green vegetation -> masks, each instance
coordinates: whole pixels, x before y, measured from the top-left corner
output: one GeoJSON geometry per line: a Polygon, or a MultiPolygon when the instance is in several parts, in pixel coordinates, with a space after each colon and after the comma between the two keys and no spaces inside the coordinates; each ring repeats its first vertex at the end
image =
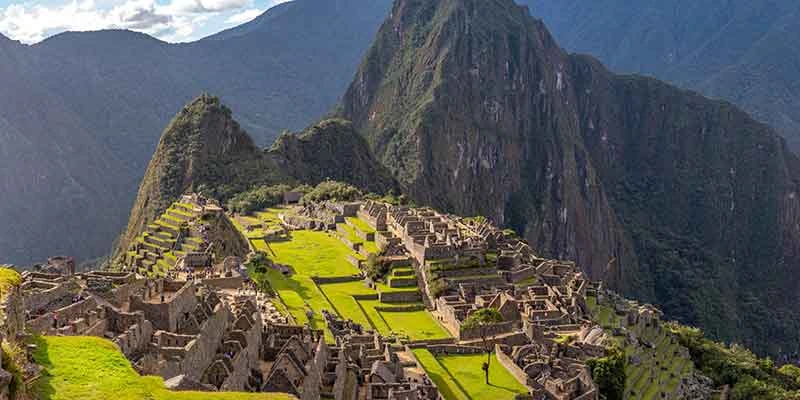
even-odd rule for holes
{"type": "Polygon", "coordinates": [[[624,352],[614,346],[606,350],[606,356],[600,358],[587,360],[587,365],[591,371],[593,379],[599,388],[601,398],[608,400],[621,400],[624,398],[626,377],[626,360],[624,352]]]}
{"type": "Polygon", "coordinates": [[[365,233],[375,233],[375,229],[371,227],[368,223],[359,218],[355,217],[347,217],[346,219],[347,223],[365,233]]]}
{"type": "Polygon", "coordinates": [[[491,351],[487,344],[487,340],[486,329],[490,326],[503,322],[503,317],[496,309],[490,308],[482,308],[472,313],[464,322],[461,328],[462,330],[469,329],[479,329],[481,338],[485,349],[487,353],[487,361],[482,367],[485,377],[485,382],[489,384],[489,369],[491,362],[491,351]]]}
{"type": "Polygon", "coordinates": [[[363,195],[361,191],[355,187],[345,183],[334,181],[324,181],[319,184],[302,198],[303,204],[311,202],[313,203],[331,200],[340,201],[352,201],[362,197],[363,195]]]}
{"type": "Polygon", "coordinates": [[[232,197],[227,203],[228,209],[232,212],[245,214],[249,215],[256,211],[261,210],[279,205],[283,200],[284,193],[292,189],[287,185],[276,185],[274,186],[260,186],[250,190],[238,194],[232,197]]]}
{"type": "MultiPolygon", "coordinates": [[[[348,256],[357,257],[356,253],[345,245],[336,235],[325,232],[299,230],[291,232],[288,240],[267,243],[261,239],[251,240],[255,248],[275,263],[287,266],[293,271],[288,277],[273,269],[263,267],[266,263],[259,263],[261,267],[251,264],[252,277],[263,287],[268,287],[277,294],[286,309],[299,324],[309,324],[316,329],[323,329],[325,325],[322,311],[327,310],[354,321],[369,329],[375,329],[383,335],[401,337],[414,340],[448,338],[449,334],[424,308],[421,303],[391,304],[381,303],[378,299],[378,292],[416,292],[418,288],[390,288],[384,284],[378,284],[377,291],[368,287],[357,278],[347,282],[317,285],[312,278],[354,277],[360,273],[359,269],[348,261],[348,256]],[[371,299],[358,300],[354,296],[371,299]],[[399,311],[397,307],[406,307],[399,311]]],[[[326,331],[327,338],[331,340],[330,332],[326,331]]]]}
{"type": "Polygon", "coordinates": [[[487,384],[481,378],[483,374],[480,370],[484,360],[483,355],[453,355],[435,356],[426,349],[413,349],[414,355],[439,389],[446,400],[513,399],[516,395],[528,393],[527,389],[521,384],[499,363],[492,363],[489,372],[489,383],[487,384]]]}
{"type": "Polygon", "coordinates": [[[761,359],[748,349],[737,345],[728,346],[706,339],[701,330],[673,323],[669,325],[670,330],[678,337],[681,344],[689,349],[692,359],[703,374],[712,379],[716,385],[728,385],[732,387],[731,394],[731,400],[759,399],[768,400],[775,400],[796,399],[800,398],[800,368],[789,366],[777,368],[770,359],[761,359]]]}
{"type": "Polygon", "coordinates": [[[601,325],[610,334],[614,328],[626,328],[633,332],[638,339],[652,345],[628,344],[624,337],[612,337],[622,352],[624,372],[620,373],[616,370],[620,365],[615,363],[616,352],[608,353],[606,357],[593,361],[602,370],[598,370],[599,381],[603,381],[603,390],[608,392],[609,399],[615,397],[620,386],[618,379],[623,379],[625,392],[630,397],[656,398],[660,392],[673,393],[680,383],[681,378],[688,375],[695,369],[691,359],[683,354],[677,339],[664,327],[645,327],[641,325],[627,326],[627,320],[617,315],[610,306],[597,304],[597,297],[587,296],[587,305],[594,321],[601,325]],[[635,357],[641,361],[637,364],[624,363],[626,359],[635,357]]]}
{"type": "Polygon", "coordinates": [[[288,400],[293,397],[284,394],[225,393],[173,392],[166,390],[162,378],[152,376],[141,376],[135,372],[128,361],[115,345],[108,340],[95,337],[57,337],[49,336],[36,339],[38,347],[34,354],[34,360],[45,368],[42,376],[33,383],[31,390],[34,397],[41,400],[112,400],[188,400],[201,398],[211,400],[288,400]]]}
{"type": "Polygon", "coordinates": [[[13,287],[19,286],[22,280],[21,276],[15,269],[5,266],[0,266],[0,298],[3,298],[9,290],[13,287]]]}
{"type": "Polygon", "coordinates": [[[12,378],[9,386],[9,390],[12,400],[16,395],[25,391],[23,379],[24,374],[23,370],[23,366],[27,363],[25,351],[17,344],[4,340],[2,343],[2,368],[11,374],[12,378]]]}

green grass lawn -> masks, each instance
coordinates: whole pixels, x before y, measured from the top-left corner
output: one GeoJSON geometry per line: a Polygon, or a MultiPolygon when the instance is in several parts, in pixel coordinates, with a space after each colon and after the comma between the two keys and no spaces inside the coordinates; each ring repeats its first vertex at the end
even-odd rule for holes
{"type": "Polygon", "coordinates": [[[7,266],[0,266],[0,298],[5,297],[6,292],[13,287],[20,285],[22,280],[21,275],[15,270],[7,266]]]}
{"type": "Polygon", "coordinates": [[[285,394],[266,394],[242,393],[172,392],[165,389],[163,381],[160,377],[138,375],[124,356],[114,344],[107,340],[95,337],[43,337],[37,340],[38,347],[34,354],[35,361],[44,366],[45,370],[40,378],[33,383],[31,390],[34,398],[41,400],[109,400],[188,400],[197,399],[220,400],[286,400],[295,398],[285,394]]]}
{"type": "Polygon", "coordinates": [[[346,220],[348,223],[357,228],[361,231],[365,233],[376,233],[375,229],[373,228],[367,223],[359,218],[353,217],[347,217],[346,220]]]}
{"type": "Polygon", "coordinates": [[[489,385],[485,383],[484,374],[481,367],[486,358],[486,354],[472,355],[452,355],[435,357],[427,349],[414,349],[414,354],[430,377],[438,387],[445,399],[450,400],[512,399],[518,394],[528,393],[527,388],[518,382],[496,359],[491,360],[489,372],[489,385]]]}
{"type": "Polygon", "coordinates": [[[346,239],[353,243],[361,243],[365,241],[356,235],[355,230],[351,226],[344,224],[339,224],[338,228],[341,229],[338,233],[346,239]]]}
{"type": "Polygon", "coordinates": [[[327,277],[347,276],[360,273],[358,269],[347,261],[346,256],[354,254],[352,250],[342,243],[339,239],[328,233],[315,231],[292,231],[290,241],[277,242],[269,243],[275,254],[272,261],[292,267],[297,275],[327,277]]]}
{"type": "MultiPolygon", "coordinates": [[[[356,254],[332,234],[318,231],[292,231],[290,241],[280,241],[268,243],[274,254],[267,249],[267,244],[262,240],[251,240],[255,248],[266,253],[277,263],[287,265],[295,272],[288,278],[275,271],[270,270],[262,278],[254,273],[254,280],[266,279],[285,305],[288,312],[301,324],[311,323],[314,328],[321,329],[325,327],[322,310],[334,311],[344,318],[353,320],[368,329],[374,328],[383,335],[394,333],[415,340],[443,338],[450,337],[449,333],[426,311],[398,312],[379,312],[375,307],[388,306],[376,300],[357,301],[352,296],[378,294],[374,290],[367,287],[360,281],[331,284],[325,284],[319,287],[311,280],[312,276],[325,277],[336,277],[357,275],[360,271],[347,261],[347,256],[356,254]],[[309,308],[315,312],[310,322],[307,314],[309,308]]],[[[393,288],[380,284],[377,289],[384,292],[417,291],[417,288],[393,288]]],[[[326,329],[326,334],[330,340],[330,333],[326,329]]]]}
{"type": "MultiPolygon", "coordinates": [[[[381,334],[387,336],[394,333],[401,336],[405,336],[413,340],[438,339],[450,337],[449,333],[436,321],[430,313],[424,310],[416,311],[379,311],[375,308],[393,306],[376,300],[354,300],[353,295],[362,295],[377,294],[373,290],[365,286],[362,281],[352,282],[322,285],[321,287],[326,296],[334,305],[338,313],[345,318],[350,319],[367,327],[372,326],[381,334]]],[[[383,292],[417,291],[417,288],[389,288],[383,284],[377,287],[383,292]]],[[[421,303],[412,303],[409,305],[421,305],[421,303]]]]}

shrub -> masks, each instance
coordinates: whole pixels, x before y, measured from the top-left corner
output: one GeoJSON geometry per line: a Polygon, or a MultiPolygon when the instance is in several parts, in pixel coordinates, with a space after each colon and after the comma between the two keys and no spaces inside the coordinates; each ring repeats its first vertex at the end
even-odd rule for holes
{"type": "Polygon", "coordinates": [[[443,279],[439,278],[431,282],[429,286],[430,293],[434,298],[442,296],[448,288],[447,282],[443,279]]]}
{"type": "Polygon", "coordinates": [[[304,196],[301,202],[303,204],[321,202],[330,200],[335,201],[352,201],[361,198],[363,195],[360,190],[355,187],[345,183],[334,181],[326,181],[319,184],[304,196]]]}
{"type": "Polygon", "coordinates": [[[608,400],[622,400],[624,395],[626,378],[625,365],[625,355],[618,347],[613,347],[606,350],[606,356],[604,357],[587,360],[587,364],[592,374],[593,379],[598,386],[601,398],[608,400]]]}
{"type": "Polygon", "coordinates": [[[245,214],[250,214],[257,211],[280,204],[283,200],[283,194],[292,189],[286,185],[277,185],[275,186],[260,186],[245,192],[239,193],[229,200],[228,207],[230,211],[245,214]]]}
{"type": "Polygon", "coordinates": [[[364,271],[367,277],[374,281],[382,280],[390,271],[390,264],[381,257],[375,254],[369,254],[365,263],[364,271]]]}

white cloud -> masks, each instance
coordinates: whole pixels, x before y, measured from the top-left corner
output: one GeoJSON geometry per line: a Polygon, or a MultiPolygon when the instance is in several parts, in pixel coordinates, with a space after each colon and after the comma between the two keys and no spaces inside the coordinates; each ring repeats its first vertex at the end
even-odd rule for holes
{"type": "Polygon", "coordinates": [[[20,4],[12,4],[0,9],[0,32],[11,38],[27,43],[38,42],[53,34],[64,31],[87,31],[105,29],[128,29],[143,32],[168,41],[180,41],[190,39],[213,18],[218,25],[228,15],[226,22],[245,21],[254,18],[259,10],[252,8],[253,0],[171,0],[166,4],[159,4],[154,0],[115,0],[117,4],[103,8],[97,6],[93,0],[69,0],[68,3],[46,5],[26,3],[20,4]]]}
{"type": "Polygon", "coordinates": [[[264,12],[264,10],[256,9],[247,9],[228,17],[224,23],[237,25],[253,20],[264,12]]]}

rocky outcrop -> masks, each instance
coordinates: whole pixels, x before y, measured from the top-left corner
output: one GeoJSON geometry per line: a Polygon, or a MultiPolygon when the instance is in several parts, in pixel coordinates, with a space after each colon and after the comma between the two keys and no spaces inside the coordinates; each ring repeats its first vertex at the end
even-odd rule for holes
{"type": "Polygon", "coordinates": [[[342,114],[366,137],[378,159],[416,201],[461,214],[482,214],[519,231],[546,256],[575,260],[594,277],[627,294],[660,305],[670,316],[706,328],[713,336],[742,341],[758,350],[777,352],[790,343],[799,323],[800,301],[785,295],[800,290],[799,280],[793,277],[800,254],[800,204],[797,199],[800,164],[771,129],[729,104],[704,98],[645,77],[613,75],[591,57],[569,55],[556,44],[543,24],[510,0],[397,0],[343,100],[342,114]]]}

